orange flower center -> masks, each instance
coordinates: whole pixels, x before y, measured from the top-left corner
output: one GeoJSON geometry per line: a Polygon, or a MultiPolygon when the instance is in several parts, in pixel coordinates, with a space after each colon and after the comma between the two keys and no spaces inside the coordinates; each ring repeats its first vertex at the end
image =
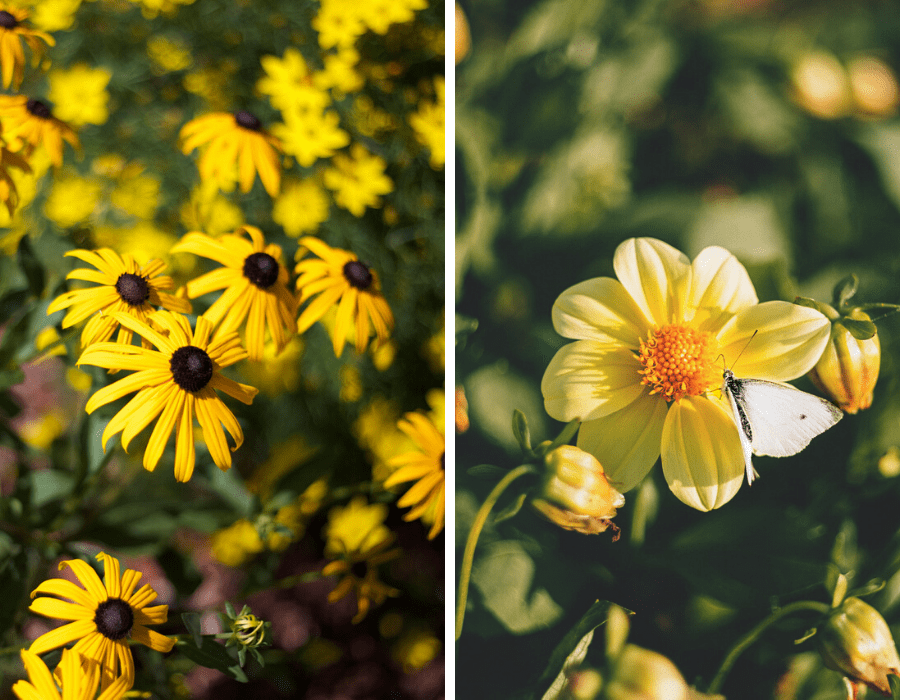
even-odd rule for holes
{"type": "Polygon", "coordinates": [[[717,371],[714,362],[716,348],[714,338],[708,333],[678,324],[674,324],[650,330],[647,341],[640,340],[639,360],[642,366],[638,373],[643,375],[641,383],[651,387],[650,394],[660,394],[668,401],[677,401],[686,396],[696,396],[716,387],[721,381],[721,373],[717,371]]]}

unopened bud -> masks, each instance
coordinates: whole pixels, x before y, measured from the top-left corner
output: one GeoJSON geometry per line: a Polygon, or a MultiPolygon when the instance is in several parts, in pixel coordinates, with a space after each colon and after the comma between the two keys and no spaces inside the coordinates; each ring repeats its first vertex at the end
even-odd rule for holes
{"type": "Polygon", "coordinates": [[[848,76],[844,68],[835,56],[829,53],[819,51],[806,54],[796,63],[792,71],[793,99],[803,108],[815,116],[825,119],[832,119],[844,116],[848,113],[851,105],[851,96],[848,76]]]}
{"type": "Polygon", "coordinates": [[[900,674],[900,659],[889,628],[883,617],[872,607],[858,598],[850,597],[831,612],[827,620],[819,629],[815,637],[823,660],[826,666],[841,673],[849,679],[861,682],[886,696],[890,696],[888,674],[900,674]]]}
{"type": "MultiPolygon", "coordinates": [[[[817,364],[809,373],[810,378],[822,392],[826,393],[841,409],[848,413],[855,414],[858,410],[870,408],[873,398],[873,390],[878,378],[880,366],[880,343],[877,333],[867,340],[858,340],[838,321],[832,325],[831,338],[817,364]]],[[[846,317],[856,321],[870,321],[868,315],[855,308],[846,317]]]]}
{"type": "Polygon", "coordinates": [[[686,700],[690,697],[688,685],[682,675],[671,661],[661,654],[628,643],[616,660],[611,675],[609,683],[604,690],[604,700],[686,700]]]}
{"type": "Polygon", "coordinates": [[[618,538],[618,528],[610,521],[616,514],[616,509],[625,504],[625,498],[608,481],[602,466],[592,455],[574,446],[562,445],[545,456],[547,471],[539,496],[533,502],[534,507],[547,518],[563,528],[589,534],[597,534],[611,528],[617,533],[614,539],[618,538]]]}

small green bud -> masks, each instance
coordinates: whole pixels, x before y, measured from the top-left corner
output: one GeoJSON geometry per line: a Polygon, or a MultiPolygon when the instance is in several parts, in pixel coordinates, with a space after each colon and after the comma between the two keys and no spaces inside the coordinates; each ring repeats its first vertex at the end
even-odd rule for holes
{"type": "Polygon", "coordinates": [[[888,625],[882,616],[871,606],[856,597],[849,597],[830,613],[825,623],[820,626],[815,638],[822,658],[826,666],[841,673],[846,677],[863,683],[886,696],[890,696],[888,674],[900,674],[900,659],[888,625]]]}

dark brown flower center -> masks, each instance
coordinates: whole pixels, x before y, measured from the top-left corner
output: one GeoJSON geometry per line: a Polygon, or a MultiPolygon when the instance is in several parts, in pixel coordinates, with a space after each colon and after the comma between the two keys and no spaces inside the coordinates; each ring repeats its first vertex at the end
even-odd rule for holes
{"type": "Polygon", "coordinates": [[[4,10],[0,12],[0,27],[7,29],[13,29],[19,25],[18,20],[9,12],[4,10]]]}
{"type": "Polygon", "coordinates": [[[350,568],[351,574],[356,578],[361,580],[365,578],[368,571],[368,565],[366,561],[360,561],[352,564],[350,568]]]}
{"type": "Polygon", "coordinates": [[[192,392],[198,391],[205,387],[212,377],[214,370],[212,360],[206,352],[194,346],[184,346],[173,352],[170,361],[170,367],[175,383],[184,390],[192,392]]]}
{"type": "Polygon", "coordinates": [[[262,125],[259,119],[251,113],[247,111],[241,110],[234,114],[235,121],[237,125],[248,130],[257,131],[261,130],[262,125]]]}
{"type": "Polygon", "coordinates": [[[141,276],[130,273],[123,273],[119,277],[115,285],[116,290],[122,299],[130,306],[140,306],[149,298],[150,290],[146,279],[141,276]]]}
{"type": "Polygon", "coordinates": [[[50,119],[52,115],[50,106],[49,106],[44,102],[31,98],[26,103],[26,110],[33,115],[42,119],[50,119]]]}
{"type": "Polygon", "coordinates": [[[260,252],[249,255],[245,260],[243,267],[243,273],[245,277],[258,287],[262,289],[266,289],[270,287],[277,281],[279,273],[279,264],[273,257],[265,253],[260,252]]]}
{"type": "Polygon", "coordinates": [[[440,457],[440,462],[441,470],[445,470],[445,453],[442,453],[440,457]]]}
{"type": "Polygon", "coordinates": [[[94,621],[99,632],[110,640],[118,640],[128,636],[134,624],[134,614],[130,605],[119,598],[110,598],[99,604],[95,613],[94,621]]]}
{"type": "Polygon", "coordinates": [[[365,290],[369,288],[373,281],[373,276],[368,266],[358,261],[350,261],[345,264],[343,268],[343,273],[349,284],[361,290],[365,290]]]}

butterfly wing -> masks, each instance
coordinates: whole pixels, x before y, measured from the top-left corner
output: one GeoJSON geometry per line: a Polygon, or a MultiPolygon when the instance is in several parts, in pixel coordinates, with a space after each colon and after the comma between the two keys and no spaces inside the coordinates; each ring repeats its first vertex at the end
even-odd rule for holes
{"type": "Polygon", "coordinates": [[[732,380],[739,390],[735,391],[735,401],[739,403],[752,428],[751,446],[754,454],[779,457],[794,455],[804,449],[812,439],[834,425],[844,416],[839,408],[828,401],[785,384],[756,379],[732,380]]]}
{"type": "Polygon", "coordinates": [[[735,397],[735,391],[740,392],[740,387],[730,372],[726,372],[725,379],[722,389],[724,395],[728,398],[737,428],[744,458],[747,483],[751,484],[758,474],[752,464],[752,452],[751,439],[752,431],[745,413],[739,407],[735,397]]]}

